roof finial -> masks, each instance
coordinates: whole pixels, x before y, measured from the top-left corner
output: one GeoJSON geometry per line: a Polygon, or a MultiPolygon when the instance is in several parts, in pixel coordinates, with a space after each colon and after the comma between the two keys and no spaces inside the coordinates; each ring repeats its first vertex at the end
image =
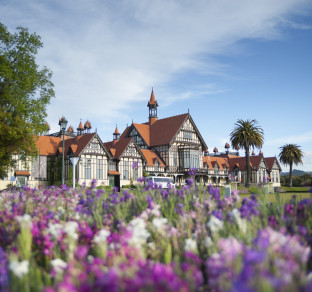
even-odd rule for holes
{"type": "Polygon", "coordinates": [[[190,112],[189,107],[188,109],[188,115],[190,112]]]}

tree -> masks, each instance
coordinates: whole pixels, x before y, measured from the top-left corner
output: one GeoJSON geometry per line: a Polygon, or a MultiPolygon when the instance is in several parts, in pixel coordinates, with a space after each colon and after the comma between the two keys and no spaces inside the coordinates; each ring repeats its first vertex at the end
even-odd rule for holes
{"type": "Polygon", "coordinates": [[[293,174],[293,165],[296,164],[294,165],[302,164],[303,153],[298,145],[294,144],[284,144],[286,145],[280,147],[281,152],[279,154],[279,161],[285,165],[289,165],[290,168],[289,173],[289,187],[293,187],[293,180],[292,182],[293,174]]]}
{"type": "Polygon", "coordinates": [[[7,169],[14,166],[15,162],[12,154],[19,154],[21,158],[38,154],[35,142],[35,137],[46,130],[46,107],[54,96],[53,83],[51,82],[52,72],[44,66],[41,70],[36,62],[36,56],[39,48],[43,46],[39,36],[34,33],[29,33],[27,28],[18,27],[16,32],[12,34],[8,31],[7,27],[0,23],[0,177],[4,178],[7,169]]]}
{"type": "Polygon", "coordinates": [[[264,140],[264,133],[262,129],[257,124],[259,123],[255,119],[251,120],[245,120],[239,119],[235,124],[235,129],[231,132],[230,137],[231,143],[233,148],[239,147],[245,150],[246,164],[247,176],[245,184],[246,187],[250,187],[251,182],[250,169],[250,147],[255,148],[261,148],[263,144],[264,140]]]}

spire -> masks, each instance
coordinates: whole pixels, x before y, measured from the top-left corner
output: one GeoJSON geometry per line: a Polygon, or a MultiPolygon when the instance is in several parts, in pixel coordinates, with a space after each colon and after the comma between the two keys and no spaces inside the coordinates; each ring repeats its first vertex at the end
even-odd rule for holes
{"type": "Polygon", "coordinates": [[[84,129],[83,125],[82,124],[81,119],[79,125],[77,129],[78,133],[78,136],[81,136],[84,129]]]}
{"type": "Polygon", "coordinates": [[[71,124],[67,130],[67,132],[72,133],[74,132],[73,127],[72,128],[71,124]]]}
{"type": "Polygon", "coordinates": [[[156,122],[157,120],[157,110],[158,104],[156,99],[155,98],[154,93],[152,88],[151,96],[147,106],[148,106],[149,110],[149,122],[150,126],[156,122]]]}
{"type": "Polygon", "coordinates": [[[92,127],[91,123],[90,123],[88,119],[84,125],[84,129],[87,130],[88,134],[90,131],[90,130],[92,127]]]}
{"type": "Polygon", "coordinates": [[[115,144],[119,139],[120,135],[119,131],[117,127],[117,124],[115,130],[113,134],[113,140],[115,144]]]}

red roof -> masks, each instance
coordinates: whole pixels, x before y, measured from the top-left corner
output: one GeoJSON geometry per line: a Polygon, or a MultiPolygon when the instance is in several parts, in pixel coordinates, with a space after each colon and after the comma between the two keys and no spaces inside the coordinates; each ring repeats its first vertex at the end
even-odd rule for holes
{"type": "MultiPolygon", "coordinates": [[[[273,166],[275,161],[277,161],[276,157],[266,157],[268,158],[264,158],[265,162],[266,163],[269,170],[272,170],[273,166]]],[[[277,163],[278,165],[278,162],[277,163]]]]}
{"type": "Polygon", "coordinates": [[[229,168],[228,158],[223,157],[207,156],[203,156],[203,163],[204,167],[207,167],[207,165],[209,169],[214,169],[214,168],[217,163],[221,170],[225,169],[226,167],[229,168]]]}
{"type": "MultiPolygon", "coordinates": [[[[59,144],[62,140],[62,138],[60,137],[42,136],[38,136],[36,143],[40,153],[39,154],[44,156],[55,155],[57,151],[59,144]]],[[[69,138],[65,136],[65,140],[69,138]]]]}
{"type": "Polygon", "coordinates": [[[111,153],[114,158],[120,158],[125,150],[128,146],[132,140],[132,138],[125,138],[124,135],[117,141],[112,141],[104,143],[105,148],[109,151],[111,152],[111,153]]]}
{"type": "Polygon", "coordinates": [[[150,126],[147,124],[137,124],[135,123],[133,124],[134,126],[137,130],[148,146],[150,146],[150,126]]]}
{"type": "MultiPolygon", "coordinates": [[[[151,126],[149,123],[139,124],[133,123],[131,127],[127,127],[123,133],[121,137],[126,137],[130,130],[132,126],[133,126],[144,140],[149,147],[157,146],[162,145],[167,145],[171,143],[178,133],[186,119],[189,118],[194,126],[195,130],[198,131],[189,114],[188,113],[175,116],[156,120],[151,126]]],[[[208,148],[207,147],[199,132],[198,132],[200,141],[202,142],[204,148],[208,148]]]]}
{"type": "MultiPolygon", "coordinates": [[[[246,158],[243,156],[233,156],[227,155],[230,168],[230,170],[234,170],[232,169],[237,165],[239,166],[240,170],[246,170],[246,158]]],[[[254,156],[250,156],[250,165],[253,169],[254,168],[258,169],[263,158],[264,157],[256,155],[254,156]]]]}
{"type": "MultiPolygon", "coordinates": [[[[65,142],[65,151],[64,153],[66,158],[70,151],[71,150],[73,152],[74,156],[79,156],[84,149],[89,143],[96,134],[94,133],[88,133],[81,136],[77,136],[73,138],[67,139],[65,142]]],[[[60,142],[60,146],[61,148],[61,144],[60,142]]]]}
{"type": "Polygon", "coordinates": [[[165,167],[165,165],[161,158],[157,155],[155,151],[145,149],[141,149],[141,151],[143,154],[148,166],[154,166],[156,161],[159,161],[159,166],[164,167],[165,167]]]}
{"type": "Polygon", "coordinates": [[[187,114],[183,114],[181,115],[175,116],[167,118],[157,120],[150,128],[150,146],[165,145],[170,144],[174,138],[177,134],[182,125],[189,115],[187,114]]]}

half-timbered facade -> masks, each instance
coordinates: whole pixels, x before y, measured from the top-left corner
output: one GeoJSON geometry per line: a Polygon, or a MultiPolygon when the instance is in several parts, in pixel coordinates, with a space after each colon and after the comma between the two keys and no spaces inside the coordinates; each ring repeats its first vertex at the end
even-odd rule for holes
{"type": "MultiPolygon", "coordinates": [[[[233,180],[244,183],[246,179],[246,157],[240,157],[238,152],[229,154],[230,145],[226,143],[226,152],[221,155],[215,147],[213,155],[209,155],[207,146],[189,113],[183,114],[161,119],[157,117],[158,104],[152,91],[148,104],[149,120],[145,123],[133,123],[122,132],[121,136],[116,126],[112,141],[103,143],[96,133],[90,133],[92,126],[88,120],[84,125],[80,123],[75,134],[71,125],[65,132],[65,146],[64,150],[65,164],[65,182],[71,182],[73,169],[69,158],[80,157],[75,169],[77,183],[90,185],[93,179],[97,180],[98,184],[115,186],[119,188],[125,185],[136,184],[138,178],[144,175],[159,176],[172,176],[176,185],[184,185],[190,169],[197,169],[196,183],[206,185],[210,184],[221,186],[233,180]]],[[[8,171],[7,177],[0,181],[0,189],[4,188],[13,181],[17,185],[29,184],[33,186],[54,184],[61,180],[61,172],[60,168],[63,148],[62,143],[62,131],[57,133],[38,137],[37,144],[40,156],[22,162],[16,154],[18,164],[16,169],[8,171]]],[[[281,168],[276,157],[264,158],[262,154],[252,155],[250,159],[252,184],[257,185],[269,180],[275,186],[279,186],[281,168]]]]}
{"type": "Polygon", "coordinates": [[[117,126],[113,135],[113,141],[104,143],[104,145],[107,150],[111,155],[110,164],[111,166],[108,172],[109,178],[109,183],[111,186],[115,186],[119,188],[125,185],[130,185],[137,184],[137,179],[143,176],[143,167],[145,160],[140,148],[132,137],[129,138],[121,137],[120,136],[117,126]]]}
{"type": "Polygon", "coordinates": [[[158,119],[157,114],[158,104],[152,91],[150,99],[148,103],[149,113],[149,122],[142,124],[133,123],[126,128],[121,137],[124,138],[132,138],[141,149],[145,159],[149,161],[145,166],[145,171],[150,175],[172,176],[177,184],[184,184],[188,171],[193,168],[196,168],[201,181],[204,181],[205,170],[203,167],[203,149],[206,149],[207,147],[190,114],[188,113],[167,118],[162,119],[158,119]],[[149,159],[152,155],[155,159],[149,159]],[[153,160],[153,165],[150,164],[153,160]]]}

